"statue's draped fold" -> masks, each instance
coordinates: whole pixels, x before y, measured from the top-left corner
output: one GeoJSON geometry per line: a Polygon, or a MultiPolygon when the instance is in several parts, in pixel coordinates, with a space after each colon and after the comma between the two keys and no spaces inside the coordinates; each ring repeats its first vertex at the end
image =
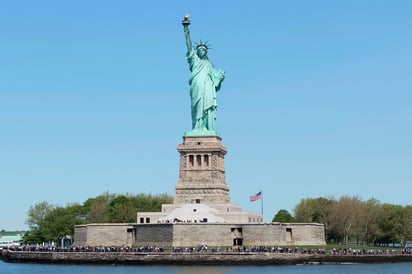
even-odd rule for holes
{"type": "Polygon", "coordinates": [[[191,105],[192,125],[192,129],[205,129],[213,131],[215,130],[214,124],[215,116],[215,112],[217,108],[216,92],[220,89],[223,74],[224,74],[223,70],[216,70],[211,62],[207,59],[200,59],[193,49],[187,54],[187,59],[190,66],[191,75],[189,81],[190,87],[191,105]]]}

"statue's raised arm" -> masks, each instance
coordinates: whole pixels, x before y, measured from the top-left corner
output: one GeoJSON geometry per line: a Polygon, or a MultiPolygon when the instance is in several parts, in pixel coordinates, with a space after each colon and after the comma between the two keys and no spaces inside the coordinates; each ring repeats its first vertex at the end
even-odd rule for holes
{"type": "Polygon", "coordinates": [[[184,30],[186,41],[186,42],[188,53],[192,50],[192,44],[190,35],[189,26],[190,24],[189,15],[185,15],[184,18],[184,20],[182,22],[183,28],[184,26],[184,30]]]}

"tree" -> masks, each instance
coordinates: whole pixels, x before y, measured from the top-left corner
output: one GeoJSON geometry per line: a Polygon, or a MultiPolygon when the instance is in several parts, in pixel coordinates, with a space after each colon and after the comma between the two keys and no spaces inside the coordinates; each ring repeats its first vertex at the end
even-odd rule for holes
{"type": "Polygon", "coordinates": [[[44,219],[47,214],[55,208],[55,206],[45,201],[38,203],[33,206],[32,205],[28,211],[28,216],[26,220],[26,224],[28,225],[30,230],[34,230],[34,229],[38,228],[40,222],[44,219]]]}
{"type": "Polygon", "coordinates": [[[282,209],[278,211],[272,220],[272,222],[290,223],[294,223],[295,222],[295,218],[285,209],[282,209]]]}
{"type": "Polygon", "coordinates": [[[136,222],[136,205],[134,200],[132,197],[123,195],[118,195],[120,196],[115,197],[110,203],[108,207],[108,211],[110,222],[117,223],[132,223],[136,222]]]}
{"type": "Polygon", "coordinates": [[[400,243],[405,246],[412,237],[412,207],[410,206],[404,207],[400,205],[383,204],[384,217],[381,221],[380,225],[382,229],[382,236],[377,240],[381,243],[387,245],[396,243],[400,243]]]}
{"type": "Polygon", "coordinates": [[[401,244],[405,247],[406,247],[408,242],[412,237],[412,206],[408,205],[403,208],[402,213],[399,224],[399,239],[401,244]]]}
{"type": "Polygon", "coordinates": [[[346,196],[342,196],[337,202],[332,204],[330,208],[330,223],[331,229],[335,230],[336,235],[343,241],[345,245],[349,243],[349,238],[354,235],[352,231],[357,231],[358,227],[355,227],[359,213],[360,205],[361,207],[362,202],[358,196],[351,196],[353,197],[346,196]]]}
{"type": "Polygon", "coordinates": [[[172,203],[172,197],[166,194],[155,195],[155,196],[145,194],[131,195],[126,193],[126,195],[118,195],[113,198],[110,202],[107,209],[108,218],[110,222],[119,222],[132,223],[136,222],[136,212],[160,212],[162,204],[172,203]]]}
{"type": "Polygon", "coordinates": [[[101,195],[97,197],[88,199],[83,203],[84,209],[86,213],[85,220],[86,223],[106,223],[110,222],[110,220],[108,214],[108,207],[111,202],[115,197],[115,195],[106,192],[101,195]]]}
{"type": "Polygon", "coordinates": [[[300,203],[294,207],[295,217],[298,222],[308,223],[313,222],[322,223],[326,223],[328,219],[329,207],[332,202],[330,199],[321,197],[317,198],[312,198],[302,199],[300,203]]]}
{"type": "Polygon", "coordinates": [[[39,228],[37,228],[30,231],[26,234],[23,237],[24,242],[29,244],[33,244],[42,243],[46,241],[46,239],[42,233],[39,228]]]}
{"type": "Polygon", "coordinates": [[[32,230],[26,235],[24,237],[24,241],[30,244],[55,241],[53,242],[59,242],[60,240],[68,235],[74,235],[74,226],[83,223],[84,210],[82,206],[78,204],[75,204],[64,207],[59,206],[47,212],[43,218],[38,221],[37,227],[32,230]]]}
{"type": "Polygon", "coordinates": [[[68,235],[74,235],[74,226],[83,223],[83,216],[84,212],[82,206],[78,204],[74,204],[64,207],[56,207],[53,211],[49,212],[41,222],[41,231],[43,234],[46,241],[58,241],[68,235]]]}
{"type": "Polygon", "coordinates": [[[379,225],[382,222],[380,221],[383,217],[383,211],[382,206],[378,200],[371,197],[370,199],[363,203],[359,211],[358,217],[359,233],[360,239],[363,244],[370,244],[368,243],[376,244],[377,239],[381,236],[381,229],[379,225]]]}
{"type": "Polygon", "coordinates": [[[169,204],[173,201],[172,197],[166,194],[155,195],[155,196],[143,194],[134,195],[128,194],[122,195],[105,193],[97,197],[86,200],[83,205],[77,204],[67,205],[66,207],[58,206],[53,206],[46,202],[42,202],[30,207],[28,213],[27,224],[29,224],[30,232],[24,236],[24,240],[28,243],[37,243],[54,241],[58,241],[68,235],[74,235],[74,226],[83,223],[136,223],[136,213],[140,211],[152,212],[161,211],[161,204],[169,204]]]}
{"type": "Polygon", "coordinates": [[[85,223],[132,223],[136,222],[136,212],[160,212],[162,204],[169,204],[173,202],[173,198],[169,195],[165,194],[154,195],[141,193],[136,195],[127,193],[125,194],[113,194],[106,193],[94,198],[90,198],[84,202],[85,218],[85,223]]]}
{"type": "Polygon", "coordinates": [[[317,197],[319,198],[312,198],[302,199],[299,204],[295,206],[294,210],[295,214],[295,218],[297,222],[308,223],[312,223],[312,222],[324,224],[325,232],[327,240],[332,239],[336,237],[330,229],[329,224],[329,214],[331,205],[336,202],[336,201],[331,198],[317,197]]]}

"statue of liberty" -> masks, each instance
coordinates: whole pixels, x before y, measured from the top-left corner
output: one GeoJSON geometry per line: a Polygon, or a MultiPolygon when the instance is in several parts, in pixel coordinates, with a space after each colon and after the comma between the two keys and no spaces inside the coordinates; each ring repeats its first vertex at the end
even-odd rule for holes
{"type": "Polygon", "coordinates": [[[186,136],[218,135],[215,129],[215,123],[217,106],[216,93],[220,89],[222,81],[224,80],[224,71],[215,69],[213,64],[209,60],[207,55],[210,47],[207,43],[203,43],[202,41],[193,48],[190,36],[189,28],[190,22],[187,14],[182,22],[186,39],[187,51],[186,57],[189,64],[191,74],[189,79],[191,104],[192,130],[186,132],[186,136]]]}

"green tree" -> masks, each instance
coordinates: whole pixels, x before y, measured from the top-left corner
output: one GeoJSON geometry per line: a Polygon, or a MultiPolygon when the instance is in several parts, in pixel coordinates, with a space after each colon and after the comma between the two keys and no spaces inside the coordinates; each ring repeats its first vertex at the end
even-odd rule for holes
{"type": "Polygon", "coordinates": [[[45,216],[55,208],[55,206],[45,201],[41,201],[43,202],[38,203],[33,206],[30,207],[27,214],[28,216],[26,220],[26,224],[28,225],[30,230],[32,230],[38,228],[39,224],[45,217],[45,216]]]}
{"type": "Polygon", "coordinates": [[[272,222],[290,223],[294,223],[295,222],[295,218],[285,209],[282,209],[277,212],[272,220],[272,222]]]}
{"type": "Polygon", "coordinates": [[[312,198],[302,199],[300,203],[295,206],[294,210],[295,214],[295,218],[297,222],[308,223],[312,223],[312,222],[324,224],[325,232],[326,237],[328,241],[337,238],[333,231],[331,231],[329,223],[330,223],[329,219],[330,209],[331,205],[336,202],[336,201],[331,198],[317,197],[319,198],[312,198]]]}
{"type": "Polygon", "coordinates": [[[381,229],[379,225],[383,216],[383,211],[382,206],[378,200],[371,197],[370,199],[363,203],[360,209],[358,217],[359,231],[359,236],[362,244],[376,244],[377,239],[381,236],[381,229]]]}
{"type": "Polygon", "coordinates": [[[83,223],[136,223],[136,214],[140,211],[152,212],[161,211],[161,204],[169,204],[173,201],[172,197],[166,194],[155,195],[155,196],[143,194],[132,195],[127,193],[124,195],[105,193],[97,197],[87,199],[82,205],[78,204],[67,205],[66,207],[58,206],[53,206],[46,202],[41,202],[29,208],[27,222],[29,224],[30,230],[28,234],[24,236],[24,240],[28,243],[37,243],[53,241],[58,241],[67,235],[73,235],[74,231],[74,226],[83,223]]]}
{"type": "Polygon", "coordinates": [[[133,197],[122,195],[118,195],[120,196],[115,197],[110,203],[108,207],[108,211],[110,222],[115,223],[132,223],[136,222],[136,205],[133,197]]]}
{"type": "Polygon", "coordinates": [[[400,219],[399,226],[398,232],[399,230],[399,241],[402,245],[406,247],[408,242],[412,239],[412,206],[409,205],[404,207],[403,206],[402,215],[400,219]]]}
{"type": "Polygon", "coordinates": [[[111,202],[115,197],[115,195],[114,194],[110,194],[106,192],[99,196],[94,198],[90,198],[88,199],[83,203],[84,209],[86,213],[85,219],[85,223],[106,223],[110,222],[110,219],[108,213],[108,207],[111,202]]]}
{"type": "Polygon", "coordinates": [[[34,244],[46,242],[46,239],[42,232],[40,228],[36,228],[31,230],[23,236],[23,241],[28,244],[34,244]]]}
{"type": "Polygon", "coordinates": [[[328,219],[329,209],[332,200],[321,197],[317,198],[312,198],[302,199],[300,203],[294,207],[295,217],[298,222],[308,223],[313,222],[322,223],[326,224],[328,219]]]}
{"type": "Polygon", "coordinates": [[[162,204],[167,204],[172,203],[172,197],[166,194],[162,194],[153,196],[150,193],[149,195],[140,193],[142,194],[134,195],[127,194],[125,195],[118,195],[113,198],[110,202],[107,209],[108,218],[110,222],[119,223],[125,222],[126,223],[132,223],[136,222],[136,216],[137,212],[160,212],[162,204]]]}
{"type": "Polygon", "coordinates": [[[412,239],[412,207],[410,206],[404,207],[400,205],[383,204],[384,217],[381,221],[382,236],[380,237],[378,241],[386,245],[397,243],[401,243],[402,245],[406,245],[408,241],[412,239]]]}
{"type": "Polygon", "coordinates": [[[78,204],[74,204],[64,207],[58,207],[46,215],[44,219],[41,223],[41,228],[44,235],[46,241],[58,241],[63,238],[67,235],[74,235],[74,226],[83,223],[84,213],[83,207],[78,204]]]}
{"type": "Polygon", "coordinates": [[[127,193],[125,194],[113,194],[105,193],[97,197],[86,200],[83,205],[85,210],[85,223],[132,223],[136,222],[136,212],[160,212],[162,204],[169,204],[173,202],[173,198],[167,194],[161,194],[157,195],[145,194],[142,193],[135,195],[127,193]]]}
{"type": "Polygon", "coordinates": [[[358,196],[351,196],[353,197],[346,196],[342,196],[337,202],[332,204],[330,208],[330,223],[331,229],[334,229],[336,234],[341,236],[340,240],[343,240],[343,244],[348,244],[351,236],[357,236],[354,232],[359,230],[356,226],[362,202],[358,196]]]}
{"type": "Polygon", "coordinates": [[[83,207],[78,204],[74,204],[63,207],[59,206],[48,212],[46,214],[43,219],[40,220],[37,227],[24,237],[24,240],[28,243],[35,244],[33,243],[49,242],[53,241],[58,243],[62,237],[63,238],[68,235],[74,235],[74,226],[83,223],[84,213],[83,207]]]}
{"type": "Polygon", "coordinates": [[[382,232],[380,236],[377,240],[377,242],[381,245],[388,245],[392,243],[396,242],[396,231],[395,227],[397,226],[398,218],[398,213],[396,212],[400,211],[401,207],[402,206],[398,206],[389,204],[384,204],[382,205],[383,213],[384,217],[381,220],[379,225],[381,229],[382,232]]]}

